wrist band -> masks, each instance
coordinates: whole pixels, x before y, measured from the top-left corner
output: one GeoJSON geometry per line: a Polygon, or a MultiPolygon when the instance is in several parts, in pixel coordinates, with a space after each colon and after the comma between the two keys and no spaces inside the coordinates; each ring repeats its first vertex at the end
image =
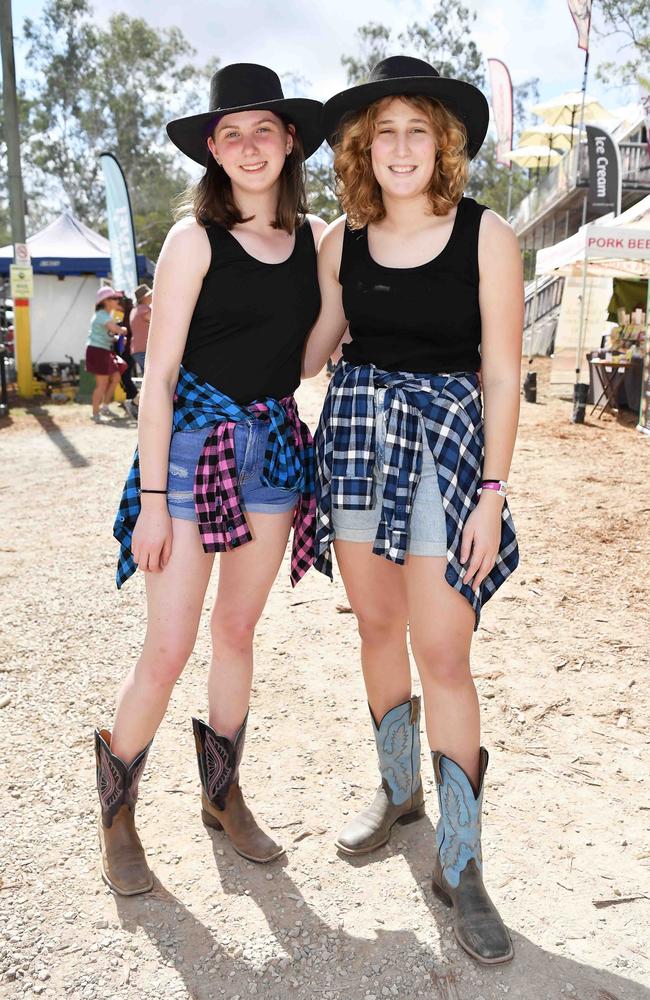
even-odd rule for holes
{"type": "Polygon", "coordinates": [[[499,495],[505,497],[507,493],[507,482],[500,480],[483,480],[480,485],[477,492],[480,494],[484,489],[486,490],[495,492],[499,495]]]}
{"type": "Polygon", "coordinates": [[[139,489],[139,494],[155,494],[166,495],[168,492],[167,488],[163,490],[149,489],[139,489]]]}

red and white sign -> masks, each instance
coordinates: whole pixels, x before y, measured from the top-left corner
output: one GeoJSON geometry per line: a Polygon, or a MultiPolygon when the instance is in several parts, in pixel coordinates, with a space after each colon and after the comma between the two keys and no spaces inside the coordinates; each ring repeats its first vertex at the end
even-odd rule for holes
{"type": "Polygon", "coordinates": [[[488,63],[490,79],[491,100],[497,134],[496,161],[510,168],[511,161],[505,154],[513,148],[513,98],[511,78],[507,66],[499,59],[489,58],[488,63]]]}
{"type": "Polygon", "coordinates": [[[570,12],[578,33],[578,47],[587,52],[589,47],[589,38],[591,19],[591,0],[567,0],[570,12]]]}
{"type": "Polygon", "coordinates": [[[637,229],[629,227],[606,227],[598,225],[588,228],[586,235],[586,257],[591,258],[623,258],[633,260],[650,260],[650,229],[637,229]]]}
{"type": "Polygon", "coordinates": [[[31,258],[27,244],[22,244],[18,243],[14,245],[15,264],[25,267],[30,264],[31,258]]]}

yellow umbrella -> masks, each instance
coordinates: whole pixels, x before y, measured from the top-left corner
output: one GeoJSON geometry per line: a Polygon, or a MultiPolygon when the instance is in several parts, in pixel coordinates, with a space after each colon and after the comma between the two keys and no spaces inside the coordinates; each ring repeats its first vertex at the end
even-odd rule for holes
{"type": "Polygon", "coordinates": [[[532,126],[522,131],[519,137],[519,146],[524,147],[547,144],[551,148],[559,150],[566,150],[572,147],[574,137],[577,130],[567,125],[547,125],[532,126]]]}
{"type": "Polygon", "coordinates": [[[529,145],[511,150],[504,154],[504,158],[510,159],[521,167],[530,168],[538,168],[543,161],[547,161],[548,166],[557,164],[563,155],[556,150],[540,145],[529,145]]]}
{"type": "MultiPolygon", "coordinates": [[[[550,125],[564,124],[573,126],[580,116],[583,96],[581,91],[566,91],[557,97],[533,106],[529,110],[543,118],[546,123],[550,125]]],[[[585,94],[584,122],[617,122],[618,118],[607,111],[595,98],[585,94]]]]}

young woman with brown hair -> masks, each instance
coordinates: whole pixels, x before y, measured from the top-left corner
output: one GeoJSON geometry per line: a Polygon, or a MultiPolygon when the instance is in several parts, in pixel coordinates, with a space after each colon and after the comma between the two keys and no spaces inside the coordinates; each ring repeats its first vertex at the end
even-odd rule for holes
{"type": "Polygon", "coordinates": [[[486,965],[510,960],[513,954],[510,936],[483,885],[480,836],[482,788],[489,754],[480,744],[479,706],[470,668],[470,646],[482,605],[518,564],[517,544],[505,496],[518,419],[523,297],[521,260],[516,238],[506,221],[464,194],[470,160],[479,151],[488,126],[488,105],[480,90],[464,82],[442,77],[419,58],[394,57],[377,64],[368,82],[334,96],[324,107],[325,132],[334,148],[340,199],[347,214],[329,226],[319,245],[322,312],[306,346],[302,372],[310,377],[321,369],[349,322],[350,338],[329,387],[317,435],[317,567],[331,576],[331,543],[361,635],[361,657],[382,781],[372,804],[347,825],[336,842],[341,851],[356,856],[387,842],[393,823],[414,821],[425,813],[420,771],[419,698],[412,696],[407,631],[423,689],[427,730],[440,806],[432,888],[454,911],[454,928],[461,946],[486,965]]]}
{"type": "Polygon", "coordinates": [[[221,68],[211,80],[210,111],[169,123],[167,132],[176,146],[206,169],[191,198],[191,211],[170,229],[158,261],[139,417],[138,451],[125,488],[113,532],[121,545],[118,586],[138,567],[146,574],[147,630],[142,652],[120,689],[113,729],[95,733],[103,877],[116,892],[127,895],[150,890],[154,883],[133,821],[138,781],[175,684],[193,648],[215,552],[220,551],[218,592],[211,620],[213,652],[208,679],[209,722],[192,719],[202,787],[202,818],[209,827],[225,830],[236,851],[252,861],[267,862],[284,852],[259,826],[243,800],[238,777],[244,742],[252,678],[254,631],[294,527],[292,581],[296,582],[313,561],[313,448],[308,429],[299,418],[293,394],[300,381],[300,360],[305,338],[317,315],[320,302],[316,268],[316,241],[325,224],[306,214],[303,164],[321,143],[320,102],[284,98],[278,76],[265,66],[237,64],[221,68]]]}

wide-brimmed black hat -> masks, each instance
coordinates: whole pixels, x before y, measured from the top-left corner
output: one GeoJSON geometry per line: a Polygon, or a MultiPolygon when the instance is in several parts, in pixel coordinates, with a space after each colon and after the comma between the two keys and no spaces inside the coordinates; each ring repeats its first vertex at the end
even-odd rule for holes
{"type": "Polygon", "coordinates": [[[303,146],[305,159],[309,158],[321,145],[324,135],[321,121],[322,103],[315,100],[298,98],[288,99],[284,97],[280,79],[274,71],[262,65],[243,63],[227,65],[215,72],[211,79],[209,110],[204,113],[173,120],[167,124],[166,129],[170,139],[181,151],[201,165],[206,166],[208,154],[207,140],[211,123],[219,116],[241,111],[268,109],[295,125],[303,146]]]}
{"type": "Polygon", "coordinates": [[[331,145],[335,144],[341,124],[346,115],[361,110],[376,101],[389,96],[422,95],[438,100],[462,121],[468,132],[468,153],[470,160],[477,154],[485,138],[489,120],[489,106],[486,98],[478,88],[467,82],[441,76],[435,68],[423,60],[407,56],[394,56],[382,60],[372,69],[367,83],[355,86],[337,94],[326,102],[323,109],[323,124],[325,135],[331,145]]]}

